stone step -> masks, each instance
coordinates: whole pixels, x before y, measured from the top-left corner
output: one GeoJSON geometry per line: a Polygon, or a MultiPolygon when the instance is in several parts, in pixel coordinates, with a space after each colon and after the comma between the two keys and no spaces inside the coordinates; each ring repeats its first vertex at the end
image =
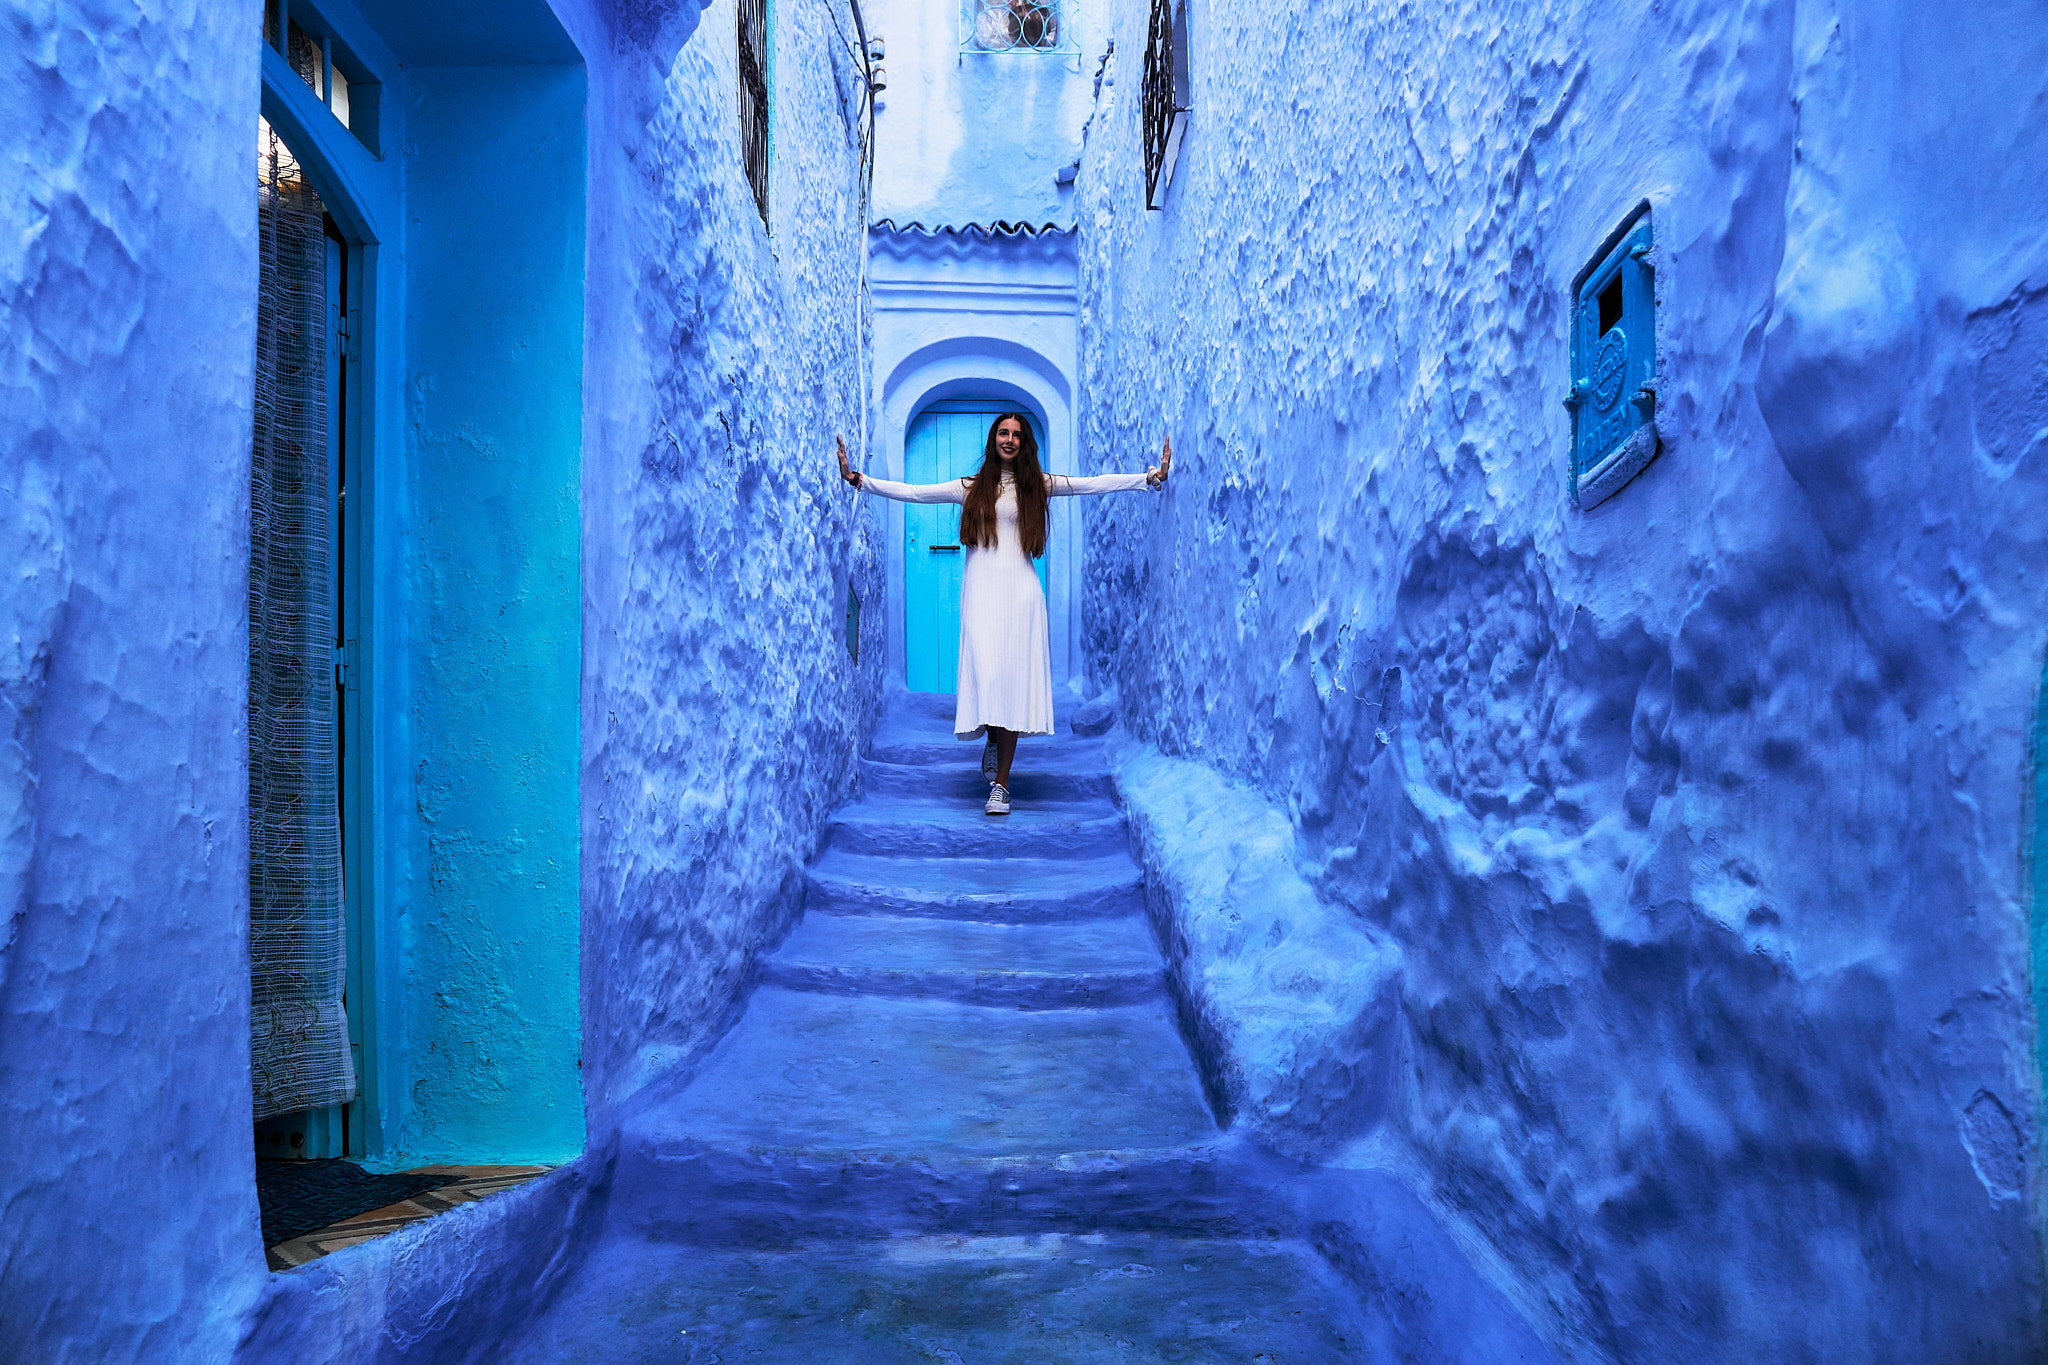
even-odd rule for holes
{"type": "Polygon", "coordinates": [[[673,1102],[650,1109],[645,1138],[743,1150],[764,1147],[821,1153],[866,1153],[914,1162],[942,1154],[963,1158],[1053,1156],[1092,1151],[1187,1148],[1216,1140],[1216,1127],[1202,1099],[1199,1078],[1163,1001],[1095,1009],[1023,1011],[944,1001],[829,995],[765,985],[754,992],[743,1018],[722,1038],[673,1102]]]}
{"type": "MultiPolygon", "coordinates": [[[[871,798],[924,798],[944,802],[981,802],[989,790],[977,758],[967,762],[954,760],[924,764],[893,763],[864,758],[861,763],[863,793],[871,798]]],[[[1110,774],[1096,765],[1027,768],[1021,761],[1013,769],[1009,786],[1014,800],[1026,804],[1094,799],[1113,800],[1116,792],[1110,774]]]]}
{"type": "Polygon", "coordinates": [[[806,911],[813,914],[923,916],[1012,924],[1038,924],[1139,915],[1144,909],[1143,873],[1126,851],[1082,859],[970,858],[927,860],[865,855],[828,850],[806,870],[806,911]]]}
{"type": "MultiPolygon", "coordinates": [[[[982,739],[960,740],[928,728],[913,729],[879,726],[870,744],[867,756],[877,761],[913,765],[969,763],[978,767],[983,745],[982,739]]],[[[1100,738],[1083,739],[1065,733],[1053,736],[1028,736],[1021,738],[1014,765],[1021,770],[1108,768],[1100,738]]]]}
{"type": "Polygon", "coordinates": [[[994,924],[932,918],[808,916],[778,951],[759,965],[761,981],[791,989],[916,999],[945,999],[980,1005],[1051,1009],[1129,1004],[1164,994],[1164,965],[1144,921],[1134,917],[1045,925],[994,924]]]}
{"type": "Polygon", "coordinates": [[[713,1247],[803,1240],[924,1234],[1029,1235],[1078,1230],[1150,1230],[1194,1236],[1265,1235],[1296,1222],[1281,1190],[1242,1173],[1252,1168],[1240,1144],[1224,1141],[1174,1148],[1104,1149],[1054,1155],[968,1156],[939,1149],[920,1154],[708,1142],[630,1124],[622,1130],[611,1198],[624,1230],[646,1240],[713,1247]]]}
{"type": "Polygon", "coordinates": [[[499,1357],[510,1365],[648,1365],[658,1362],[750,1361],[866,1365],[906,1361],[970,1362],[974,1365],[1140,1365],[1144,1362],[1352,1362],[1387,1359],[1378,1348],[1385,1328],[1363,1315],[1350,1289],[1314,1250],[1300,1241],[1220,1241],[1139,1233],[1084,1233],[1033,1237],[920,1236],[846,1242],[717,1249],[619,1240],[601,1247],[499,1357]]]}
{"type": "Polygon", "coordinates": [[[995,857],[1067,858],[1100,856],[1130,849],[1123,812],[1104,799],[1016,805],[1008,816],[985,816],[980,802],[952,804],[877,797],[842,809],[829,824],[828,847],[848,852],[915,858],[995,857]]]}

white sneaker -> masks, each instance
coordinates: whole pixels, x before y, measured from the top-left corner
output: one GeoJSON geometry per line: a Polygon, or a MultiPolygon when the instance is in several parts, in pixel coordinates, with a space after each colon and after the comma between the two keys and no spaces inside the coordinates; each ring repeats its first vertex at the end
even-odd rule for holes
{"type": "Polygon", "coordinates": [[[1007,815],[1011,809],[1008,789],[1000,783],[992,784],[985,808],[985,815],[1007,815]]]}
{"type": "Polygon", "coordinates": [[[985,780],[992,784],[997,780],[998,768],[997,746],[992,736],[986,740],[981,760],[981,773],[985,780]]]}

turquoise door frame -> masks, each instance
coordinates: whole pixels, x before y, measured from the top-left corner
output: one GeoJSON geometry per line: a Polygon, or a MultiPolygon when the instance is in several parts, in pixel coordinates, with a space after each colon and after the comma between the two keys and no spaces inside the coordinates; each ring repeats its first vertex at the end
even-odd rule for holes
{"type": "Polygon", "coordinates": [[[438,16],[464,13],[460,0],[423,0],[404,16],[380,0],[293,0],[292,18],[320,24],[377,90],[375,137],[352,132],[270,44],[261,44],[261,113],[293,152],[339,230],[349,325],[342,405],[342,785],[348,1020],[358,1068],[358,1098],[346,1111],[348,1153],[377,1159],[563,1161],[583,1149],[577,940],[580,473],[587,91],[581,55],[548,4],[494,9],[493,61],[475,66],[442,64],[438,16]],[[484,955],[525,988],[511,1005],[466,955],[484,955]],[[519,520],[516,536],[484,518],[450,512],[474,503],[519,520]],[[474,1086],[472,1058],[494,1052],[498,1088],[474,1086]],[[436,842],[433,821],[462,827],[471,841],[436,842]],[[518,459],[477,460],[483,447],[518,452],[518,459]],[[514,869],[503,862],[506,847],[528,860],[514,869]],[[436,632],[412,628],[430,608],[436,632]]]}
{"type": "MultiPolygon", "coordinates": [[[[907,687],[912,691],[944,693],[956,690],[960,620],[960,591],[965,552],[959,541],[960,506],[951,504],[905,504],[904,513],[905,662],[907,687]]],[[[947,399],[926,406],[909,423],[904,444],[904,480],[914,485],[970,476],[980,468],[990,425],[999,413],[1017,410],[1017,403],[996,399],[947,399]]],[[[1047,446],[1043,425],[1034,414],[1028,417],[1042,453],[1047,446]]],[[[1046,555],[1035,561],[1042,589],[1050,591],[1046,555]]]]}
{"type": "MultiPolygon", "coordinates": [[[[378,914],[396,881],[400,850],[377,837],[379,809],[395,803],[377,798],[377,747],[393,739],[372,729],[373,700],[396,695],[391,684],[374,681],[396,663],[394,619],[372,617],[371,604],[392,599],[404,564],[393,529],[401,516],[402,481],[392,476],[377,480],[379,450],[387,455],[402,442],[395,375],[377,361],[395,341],[401,263],[383,241],[398,216],[398,160],[378,158],[337,121],[269,44],[262,45],[262,114],[297,159],[330,216],[330,449],[335,507],[337,643],[335,648],[346,966],[343,997],[358,1093],[350,1105],[286,1116],[305,1136],[306,1155],[368,1157],[383,1150],[392,1113],[384,1088],[396,1071],[391,1054],[396,1044],[381,1015],[395,999],[399,970],[395,927],[378,914]]],[[[358,52],[377,49],[374,37],[359,31],[349,41],[358,52]]],[[[331,25],[349,11],[330,5],[323,17],[331,25]]],[[[395,114],[385,131],[395,138],[401,130],[395,114]]],[[[396,68],[395,59],[381,53],[384,68],[396,68]]]]}

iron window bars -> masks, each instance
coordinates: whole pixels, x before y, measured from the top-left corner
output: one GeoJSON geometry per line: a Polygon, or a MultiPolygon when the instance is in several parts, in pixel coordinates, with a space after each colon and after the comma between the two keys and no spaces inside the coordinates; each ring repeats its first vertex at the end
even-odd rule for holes
{"type": "Polygon", "coordinates": [[[769,153],[769,108],[767,66],[767,0],[737,0],[737,30],[741,147],[746,174],[764,226],[768,221],[769,153]]]}
{"type": "Polygon", "coordinates": [[[1152,0],[1142,88],[1143,147],[1147,209],[1162,209],[1184,132],[1189,105],[1186,15],[1185,0],[1177,5],[1171,0],[1152,0]]]}
{"type": "Polygon", "coordinates": [[[979,53],[1016,53],[1072,51],[1072,44],[1063,44],[1063,0],[966,0],[962,10],[961,51],[979,53]]]}
{"type": "Polygon", "coordinates": [[[381,88],[368,67],[346,46],[308,0],[265,0],[262,22],[263,42],[277,52],[320,102],[375,155],[381,155],[377,115],[381,88]]]}

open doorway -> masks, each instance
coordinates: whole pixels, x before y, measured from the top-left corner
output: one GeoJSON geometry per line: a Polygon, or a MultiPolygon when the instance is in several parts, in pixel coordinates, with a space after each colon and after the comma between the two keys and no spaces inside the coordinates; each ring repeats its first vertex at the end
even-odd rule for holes
{"type": "Polygon", "coordinates": [[[552,1166],[582,1149],[578,944],[579,581],[585,87],[580,55],[546,5],[524,0],[484,12],[443,0],[405,9],[350,0],[268,0],[261,39],[262,341],[251,494],[251,1045],[257,1148],[263,1157],[348,1157],[440,1175],[552,1166]]]}
{"type": "Polygon", "coordinates": [[[255,1137],[259,1158],[337,1157],[350,1152],[350,1106],[357,1100],[361,1037],[349,1019],[344,803],[349,716],[346,697],[347,449],[349,244],[287,144],[266,121],[258,124],[259,289],[250,496],[249,676],[251,1051],[255,1137]]]}

